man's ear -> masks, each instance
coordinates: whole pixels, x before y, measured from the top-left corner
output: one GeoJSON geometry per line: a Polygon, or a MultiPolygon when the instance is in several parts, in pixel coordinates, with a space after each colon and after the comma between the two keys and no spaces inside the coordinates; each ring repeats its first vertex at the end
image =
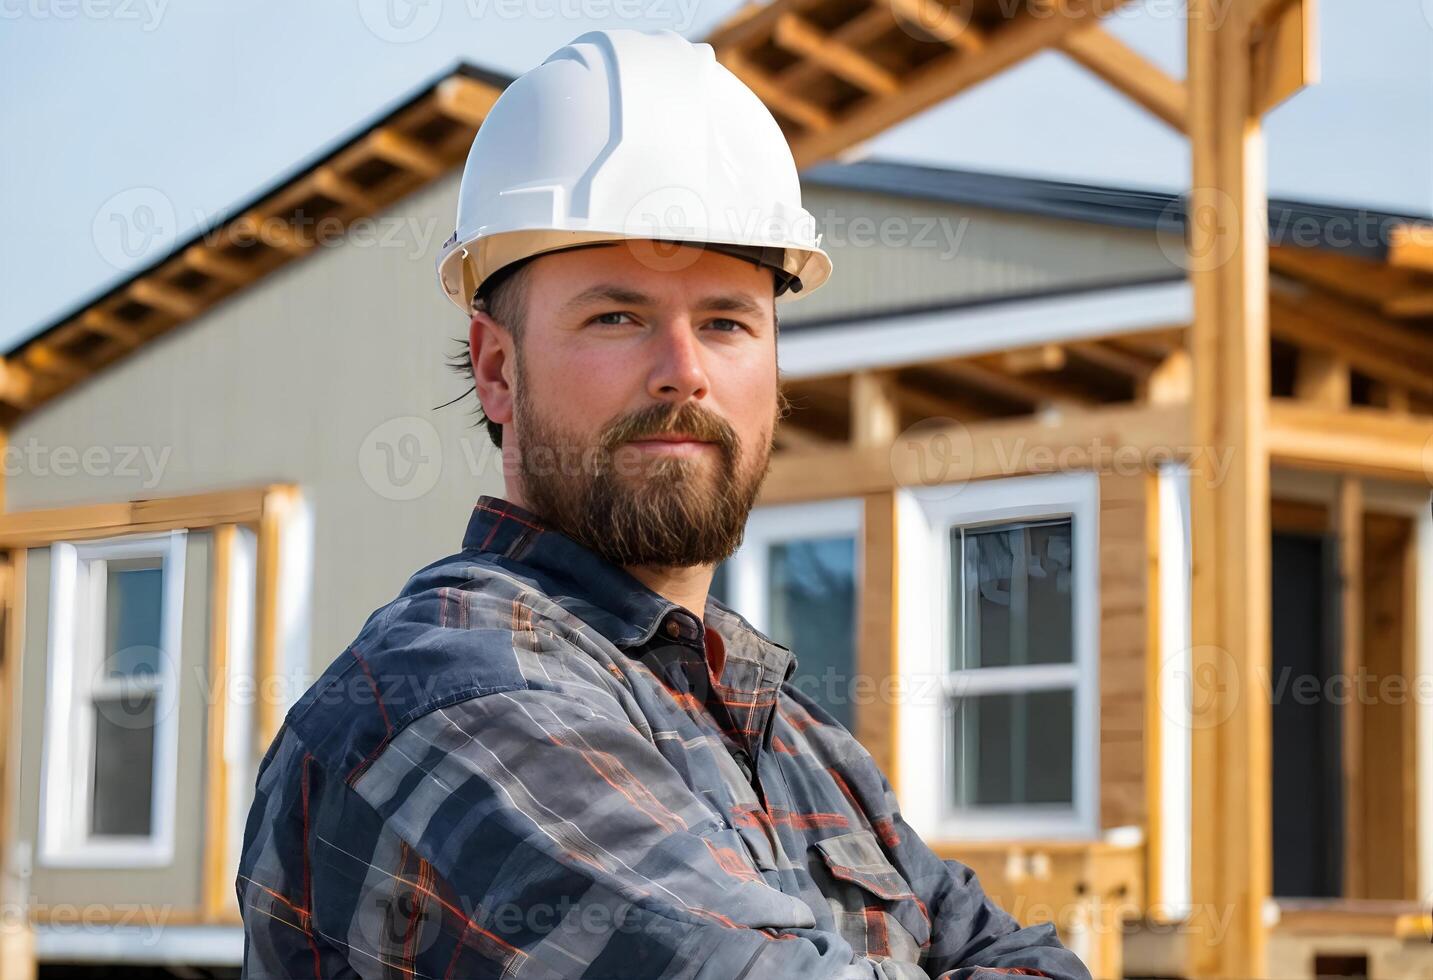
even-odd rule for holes
{"type": "Polygon", "coordinates": [[[513,417],[513,383],[515,359],[514,339],[509,331],[483,312],[473,314],[469,330],[469,353],[471,358],[475,390],[486,418],[500,425],[511,424],[513,417]]]}

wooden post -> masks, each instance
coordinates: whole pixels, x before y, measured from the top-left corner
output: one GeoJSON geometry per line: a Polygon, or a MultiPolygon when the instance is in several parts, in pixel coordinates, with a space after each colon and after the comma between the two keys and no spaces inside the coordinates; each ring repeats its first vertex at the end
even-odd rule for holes
{"type": "Polygon", "coordinates": [[[1260,116],[1310,79],[1311,61],[1304,40],[1312,0],[1190,0],[1188,7],[1189,120],[1194,165],[1188,231],[1195,316],[1192,332],[1194,442],[1204,450],[1193,473],[1191,496],[1193,561],[1191,669],[1195,688],[1192,721],[1192,912],[1187,974],[1198,977],[1259,977],[1267,973],[1264,911],[1271,880],[1271,706],[1265,693],[1271,658],[1270,587],[1269,454],[1266,440],[1269,390],[1267,195],[1260,116]],[[1226,476],[1216,482],[1214,460],[1231,454],[1226,476]]]}

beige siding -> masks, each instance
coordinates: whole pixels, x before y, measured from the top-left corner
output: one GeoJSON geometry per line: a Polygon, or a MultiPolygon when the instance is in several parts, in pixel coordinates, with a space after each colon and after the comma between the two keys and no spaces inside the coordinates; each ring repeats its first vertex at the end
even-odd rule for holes
{"type": "Polygon", "coordinates": [[[816,215],[834,264],[833,279],[817,292],[782,311],[783,322],[795,324],[807,319],[864,314],[883,309],[951,303],[1179,273],[1161,249],[1153,232],[1011,214],[972,207],[902,198],[890,195],[816,187],[807,191],[805,205],[816,215]]]}

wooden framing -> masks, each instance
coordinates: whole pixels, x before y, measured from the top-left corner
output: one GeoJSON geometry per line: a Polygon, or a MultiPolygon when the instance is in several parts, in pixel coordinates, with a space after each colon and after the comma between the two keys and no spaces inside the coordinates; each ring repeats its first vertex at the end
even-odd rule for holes
{"type": "Polygon", "coordinates": [[[795,450],[775,455],[758,503],[770,504],[874,493],[902,487],[984,479],[1033,473],[1107,468],[1116,449],[1140,462],[1126,464],[1140,467],[1183,458],[1193,451],[1188,439],[1188,411],[1186,406],[1133,406],[1117,405],[1071,413],[1052,420],[1025,418],[905,431],[893,446],[863,448],[842,446],[829,449],[795,450]]]}
{"type": "MultiPolygon", "coordinates": [[[[861,545],[862,567],[858,622],[857,675],[872,679],[869,690],[880,691],[880,678],[902,676],[898,653],[899,625],[897,607],[898,586],[897,535],[898,507],[894,491],[884,490],[864,495],[861,545]]],[[[898,795],[902,775],[899,764],[899,699],[872,696],[870,700],[857,706],[854,733],[876,761],[898,795]]]]}
{"type": "Polygon", "coordinates": [[[464,158],[476,129],[508,80],[493,76],[478,77],[461,71],[441,80],[416,100],[392,112],[361,138],[339,149],[159,261],[107,295],[77,310],[0,365],[0,423],[9,423],[157,338],[194,318],[292,260],[313,252],[318,244],[442,175],[464,158]]]}
{"type": "Polygon", "coordinates": [[[212,574],[210,591],[209,688],[213,693],[206,719],[204,846],[202,850],[201,905],[206,922],[227,918],[239,921],[236,896],[228,871],[227,859],[230,847],[228,815],[231,801],[228,769],[224,757],[230,693],[228,680],[231,655],[229,642],[232,619],[231,600],[231,574],[238,528],[237,524],[220,524],[213,528],[212,574]]]}
{"type": "Polygon", "coordinates": [[[1193,913],[1187,969],[1194,976],[1262,976],[1266,970],[1264,904],[1271,890],[1271,711],[1268,702],[1254,695],[1270,664],[1269,451],[1266,420],[1269,399],[1268,274],[1265,177],[1259,118],[1272,104],[1312,79],[1304,33],[1313,0],[1267,5],[1247,0],[1222,17],[1212,0],[1190,0],[1187,24],[1193,185],[1189,231],[1196,318],[1192,332],[1195,442],[1233,451],[1233,463],[1222,481],[1205,469],[1192,484],[1193,565],[1191,670],[1218,679],[1211,696],[1197,703],[1193,733],[1192,796],[1196,803],[1192,827],[1193,913]],[[1214,915],[1233,908],[1229,929],[1220,938],[1214,915]],[[1297,64],[1292,64],[1288,38],[1296,32],[1297,64]]]}
{"type": "MultiPolygon", "coordinates": [[[[818,28],[805,13],[817,6],[809,0],[778,0],[743,12],[708,36],[720,59],[771,107],[784,127],[799,165],[805,166],[834,155],[1006,69],[1041,50],[1060,44],[1068,35],[1117,9],[1125,0],[1064,0],[1057,4],[1019,5],[1015,12],[989,1],[954,7],[928,0],[903,0],[892,4],[874,3],[822,10],[824,23],[818,28]],[[891,71],[892,63],[904,63],[904,70],[891,71]]],[[[1136,77],[1125,58],[1119,77],[1136,77]]],[[[1087,52],[1091,41],[1076,48],[1087,52]]]]}

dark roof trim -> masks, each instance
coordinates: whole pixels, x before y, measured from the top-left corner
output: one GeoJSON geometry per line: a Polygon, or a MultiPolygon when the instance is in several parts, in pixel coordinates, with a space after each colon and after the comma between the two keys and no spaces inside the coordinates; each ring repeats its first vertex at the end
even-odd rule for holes
{"type": "MultiPolygon", "coordinates": [[[[805,171],[802,179],[811,185],[879,193],[1066,220],[1183,234],[1185,219],[1184,195],[928,166],[881,159],[869,159],[851,163],[826,163],[805,171]]],[[[1374,261],[1386,260],[1393,227],[1433,223],[1433,216],[1394,213],[1365,208],[1273,199],[1269,203],[1270,244],[1329,250],[1374,261]]]]}
{"type": "Polygon", "coordinates": [[[967,297],[940,302],[879,309],[810,319],[782,320],[780,332],[788,334],[820,328],[848,326],[862,326],[877,322],[939,312],[961,312],[1022,302],[1064,298],[1113,290],[1187,282],[1187,276],[1181,272],[1120,280],[1106,280],[1012,293],[967,297]]]}

